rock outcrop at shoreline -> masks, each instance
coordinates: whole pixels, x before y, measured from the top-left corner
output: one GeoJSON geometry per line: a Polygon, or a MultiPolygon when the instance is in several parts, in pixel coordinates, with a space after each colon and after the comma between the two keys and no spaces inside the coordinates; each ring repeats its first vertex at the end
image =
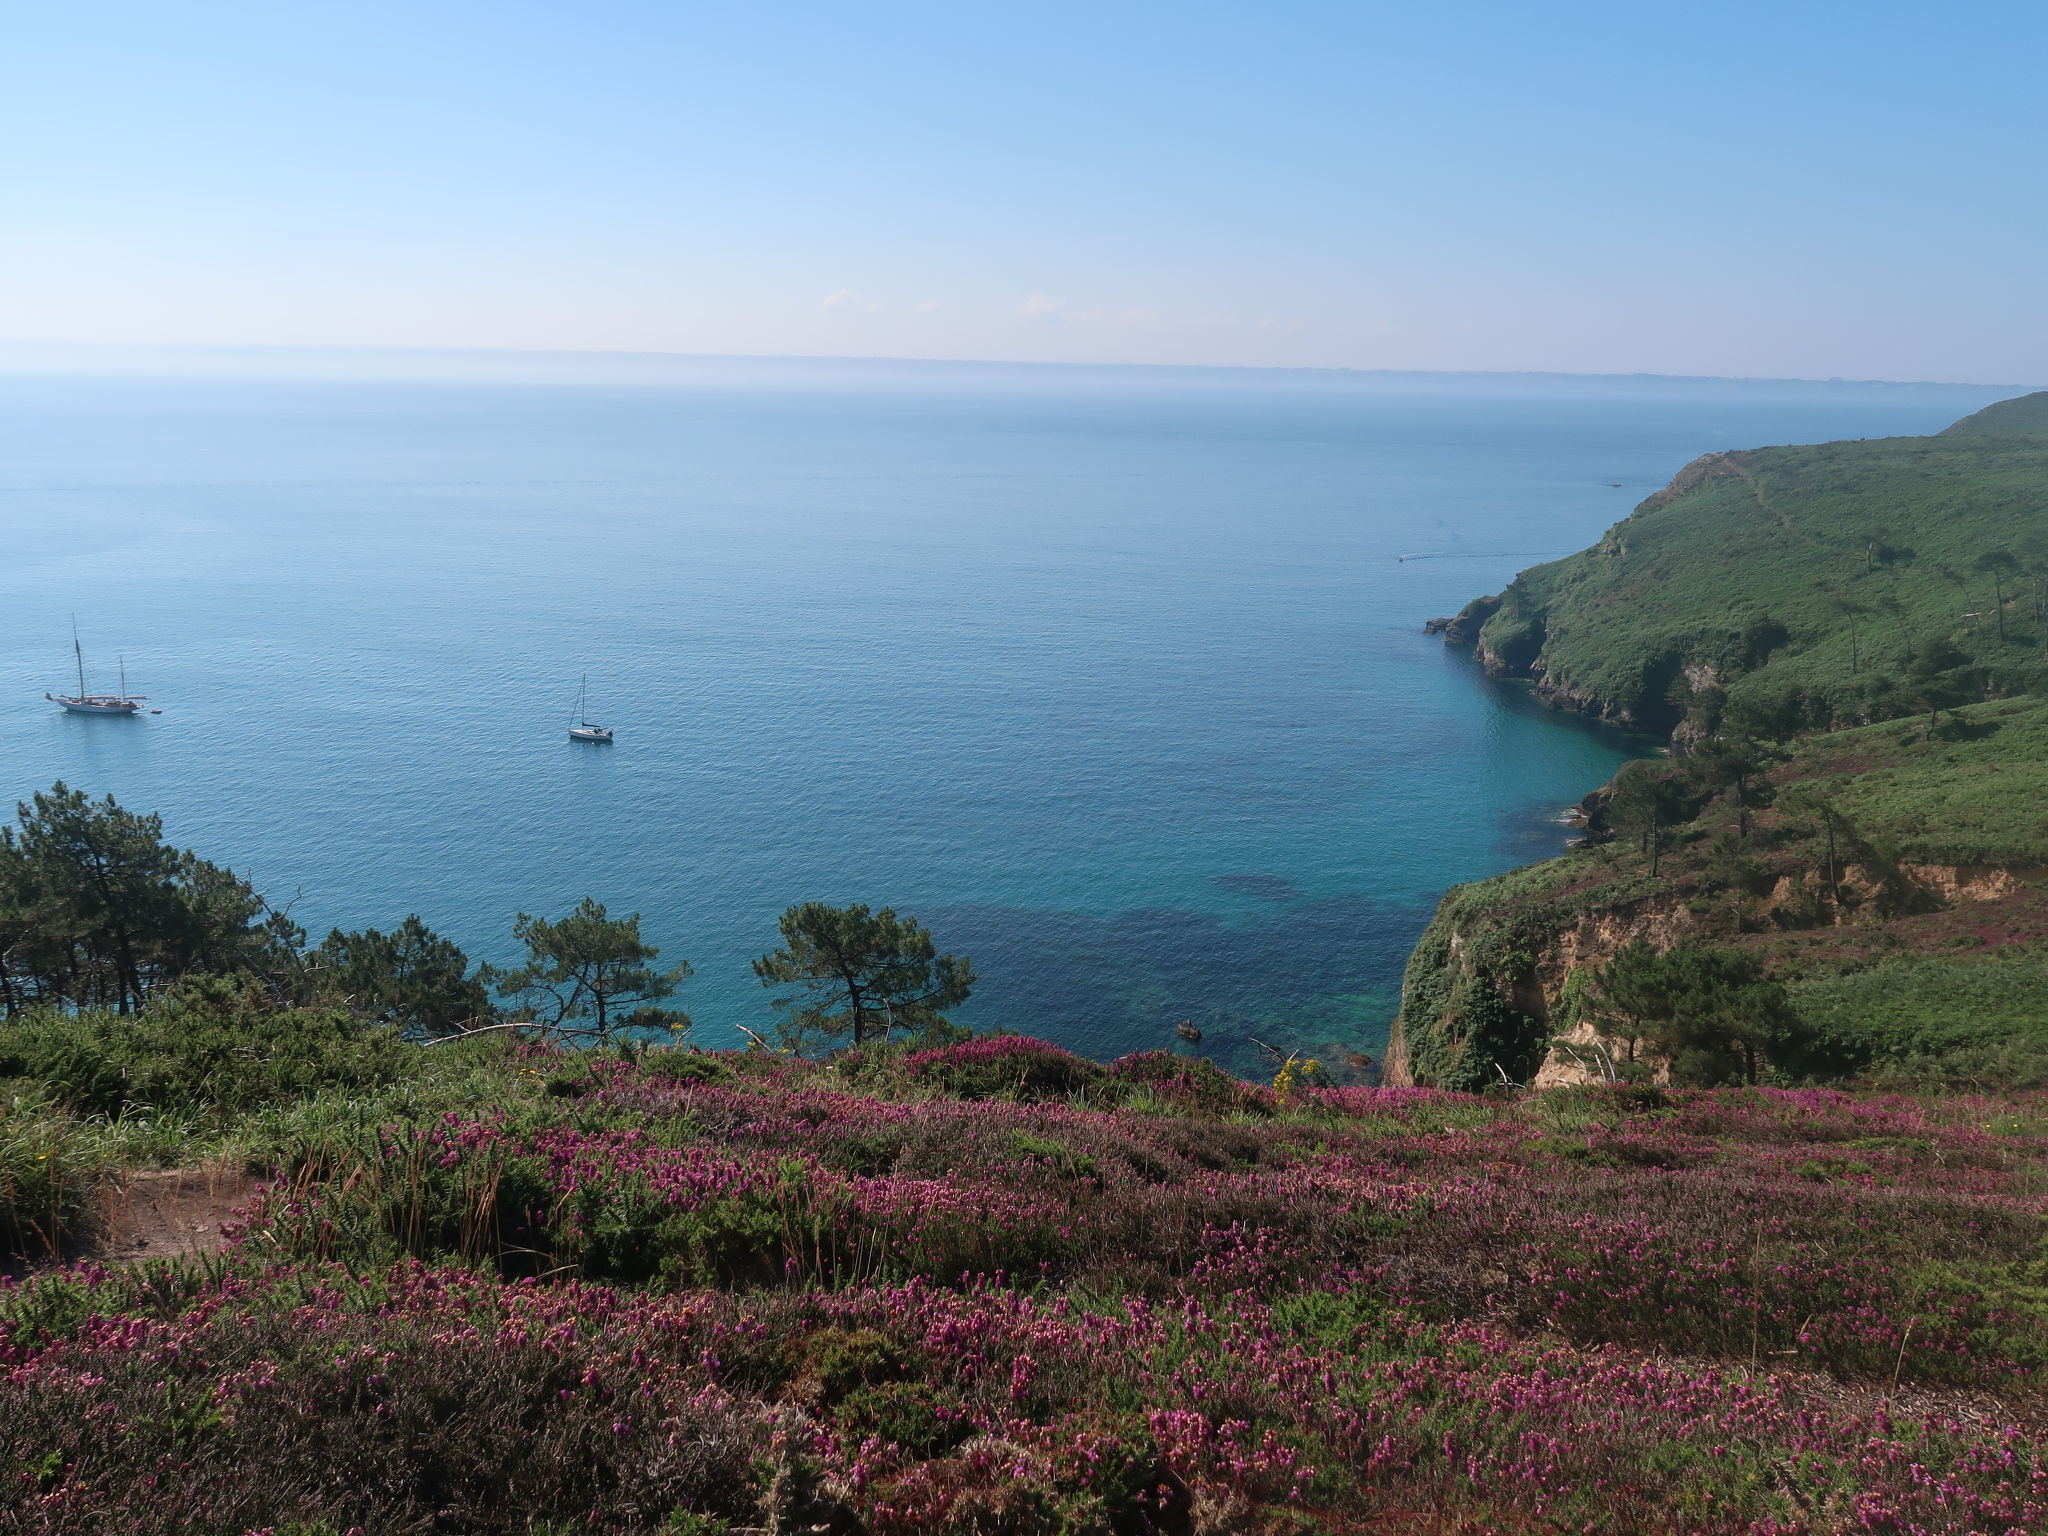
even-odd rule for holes
{"type": "Polygon", "coordinates": [[[1476,599],[1455,615],[1428,620],[1424,626],[1424,634],[1441,635],[1449,644],[1468,645],[1476,642],[1485,623],[1499,607],[1499,597],[1484,597],[1476,599]]]}

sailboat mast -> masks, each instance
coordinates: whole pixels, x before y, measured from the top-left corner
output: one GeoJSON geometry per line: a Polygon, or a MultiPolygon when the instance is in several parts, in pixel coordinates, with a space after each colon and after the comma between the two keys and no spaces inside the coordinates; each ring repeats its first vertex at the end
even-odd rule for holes
{"type": "Polygon", "coordinates": [[[74,650],[78,679],[78,693],[81,698],[86,692],[84,679],[81,647],[74,614],[72,621],[74,636],[74,650]]]}

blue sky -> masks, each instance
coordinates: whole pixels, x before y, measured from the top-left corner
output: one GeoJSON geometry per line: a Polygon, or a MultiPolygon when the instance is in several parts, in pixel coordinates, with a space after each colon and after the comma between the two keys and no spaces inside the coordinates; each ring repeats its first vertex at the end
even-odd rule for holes
{"type": "Polygon", "coordinates": [[[696,4],[683,0],[432,0],[241,4],[27,0],[0,29],[0,339],[100,342],[528,348],[1459,369],[1519,369],[2028,382],[2048,377],[2047,5],[1957,3],[1486,3],[696,4]]]}

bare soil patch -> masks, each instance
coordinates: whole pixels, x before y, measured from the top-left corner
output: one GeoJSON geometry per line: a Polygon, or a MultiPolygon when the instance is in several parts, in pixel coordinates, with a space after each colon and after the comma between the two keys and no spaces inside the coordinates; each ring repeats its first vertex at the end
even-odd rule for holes
{"type": "Polygon", "coordinates": [[[129,1174],[109,1188],[104,1234],[94,1254],[104,1262],[138,1262],[150,1259],[203,1255],[218,1251],[225,1242],[223,1230],[253,1198],[258,1181],[237,1168],[217,1165],[198,1168],[146,1171],[129,1174]]]}

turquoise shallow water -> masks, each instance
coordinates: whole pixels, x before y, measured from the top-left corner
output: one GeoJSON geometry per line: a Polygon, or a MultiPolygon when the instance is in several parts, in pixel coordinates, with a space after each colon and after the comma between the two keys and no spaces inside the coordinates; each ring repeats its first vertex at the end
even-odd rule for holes
{"type": "Polygon", "coordinates": [[[1590,540],[1696,453],[1718,447],[1931,430],[1996,396],[1987,390],[1422,380],[1084,370],[708,366],[647,387],[0,378],[0,508],[9,536],[0,643],[0,785],[15,799],[58,778],[164,814],[172,838],[245,870],[316,932],[420,915],[482,957],[505,960],[515,911],[558,912],[588,893],[642,917],[651,937],[698,968],[684,998],[708,1044],[772,1018],[746,959],[772,945],[774,916],[796,899],[896,903],[974,959],[983,982],[962,1020],[1035,1032],[1099,1055],[1170,1042],[1175,1018],[1200,1022],[1212,1054],[1249,1066],[1245,1037],[1380,1051],[1404,956],[1443,887],[1557,850],[1559,808],[1605,778],[1628,746],[1505,695],[1420,631],[1421,621],[1590,540]],[[74,610],[102,684],[118,654],[164,714],[130,721],[65,717],[40,697],[66,680],[74,610]],[[618,745],[579,748],[563,734],[582,670],[618,745]]]}

